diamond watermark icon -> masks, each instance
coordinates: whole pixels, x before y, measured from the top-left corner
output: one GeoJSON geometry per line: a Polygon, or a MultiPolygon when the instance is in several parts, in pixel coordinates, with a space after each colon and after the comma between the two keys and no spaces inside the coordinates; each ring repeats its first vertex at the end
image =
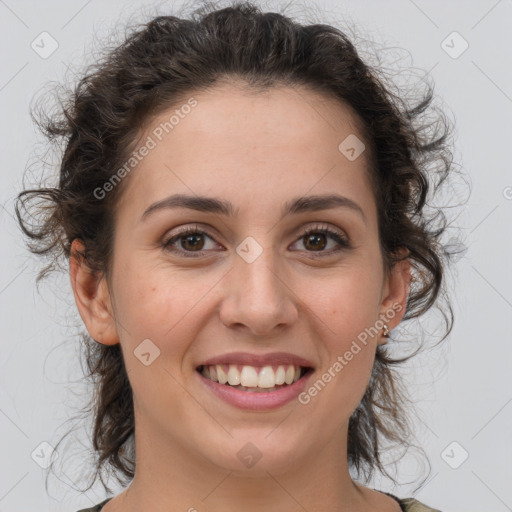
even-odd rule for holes
{"type": "MultiPolygon", "coordinates": [[[[33,451],[31,454],[31,457],[41,468],[46,469],[49,467],[52,454],[56,450],[48,442],[44,441],[39,444],[33,451]]],[[[56,454],[56,459],[58,456],[58,451],[56,454]]]]}
{"type": "Polygon", "coordinates": [[[43,59],[47,59],[58,49],[59,45],[57,41],[47,32],[43,30],[31,43],[31,48],[43,59]]]}
{"type": "Polygon", "coordinates": [[[445,448],[441,454],[441,458],[453,469],[457,469],[469,458],[469,454],[460,443],[454,441],[445,448]]]}
{"type": "Polygon", "coordinates": [[[457,59],[469,48],[469,44],[463,37],[459,32],[453,31],[441,42],[441,48],[453,59],[457,59]]]}
{"type": "Polygon", "coordinates": [[[237,246],[236,251],[247,263],[251,263],[255,261],[259,257],[263,251],[263,249],[261,246],[252,236],[247,237],[237,246]]]}
{"type": "Polygon", "coordinates": [[[237,453],[238,458],[246,467],[251,468],[261,459],[262,455],[259,449],[251,442],[247,442],[237,453]]]}
{"type": "Polygon", "coordinates": [[[151,365],[160,355],[160,349],[149,339],[145,339],[138,345],[134,351],[134,355],[146,366],[151,365]]]}
{"type": "Polygon", "coordinates": [[[339,144],[338,149],[349,161],[354,161],[364,152],[365,148],[365,144],[354,134],[350,134],[339,144]]]}

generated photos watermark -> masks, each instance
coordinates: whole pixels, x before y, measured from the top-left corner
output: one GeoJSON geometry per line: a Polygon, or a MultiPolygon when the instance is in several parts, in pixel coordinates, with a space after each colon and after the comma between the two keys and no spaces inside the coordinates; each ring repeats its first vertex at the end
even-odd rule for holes
{"type": "Polygon", "coordinates": [[[378,319],[371,327],[367,327],[362,332],[358,334],[357,339],[353,340],[349,349],[345,351],[343,355],[339,355],[336,360],[309,388],[298,395],[298,401],[303,405],[308,404],[320,391],[324,389],[329,382],[339,374],[362,349],[361,344],[366,346],[369,338],[372,338],[378,335],[388,321],[395,317],[395,315],[403,309],[402,305],[398,303],[394,303],[391,309],[387,310],[383,318],[378,319]]]}

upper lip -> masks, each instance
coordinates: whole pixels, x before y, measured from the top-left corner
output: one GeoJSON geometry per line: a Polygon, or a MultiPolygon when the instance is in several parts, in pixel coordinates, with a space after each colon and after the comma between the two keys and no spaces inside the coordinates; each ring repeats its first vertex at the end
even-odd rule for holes
{"type": "Polygon", "coordinates": [[[310,368],[314,367],[312,363],[306,359],[290,353],[281,352],[269,353],[260,355],[240,352],[231,353],[220,355],[209,359],[200,364],[199,366],[204,366],[222,364],[229,364],[255,366],[293,365],[310,368]]]}

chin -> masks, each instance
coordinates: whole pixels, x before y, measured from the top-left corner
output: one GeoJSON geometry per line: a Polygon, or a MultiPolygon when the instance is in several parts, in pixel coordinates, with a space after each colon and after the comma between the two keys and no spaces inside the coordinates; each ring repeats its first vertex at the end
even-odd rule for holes
{"type": "MultiPolygon", "coordinates": [[[[214,465],[228,471],[232,471],[234,475],[257,478],[268,478],[269,474],[275,475],[292,471],[297,467],[299,454],[288,436],[289,446],[277,438],[272,440],[268,439],[269,430],[265,429],[260,436],[243,436],[245,440],[232,439],[226,449],[206,456],[214,465]],[[293,453],[293,458],[289,455],[293,453]]],[[[302,444],[297,440],[298,447],[302,444]]]]}

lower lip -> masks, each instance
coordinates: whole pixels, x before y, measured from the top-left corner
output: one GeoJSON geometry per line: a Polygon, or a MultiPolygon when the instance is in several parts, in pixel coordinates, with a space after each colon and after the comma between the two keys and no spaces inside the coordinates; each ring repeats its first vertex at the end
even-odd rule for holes
{"type": "Polygon", "coordinates": [[[249,392],[238,389],[228,385],[221,384],[210,379],[197,372],[204,384],[215,394],[224,401],[238,408],[248,410],[272,410],[280,407],[295,399],[304,389],[309,378],[313,372],[310,369],[304,376],[291,385],[287,385],[274,391],[262,392],[249,392]]]}

